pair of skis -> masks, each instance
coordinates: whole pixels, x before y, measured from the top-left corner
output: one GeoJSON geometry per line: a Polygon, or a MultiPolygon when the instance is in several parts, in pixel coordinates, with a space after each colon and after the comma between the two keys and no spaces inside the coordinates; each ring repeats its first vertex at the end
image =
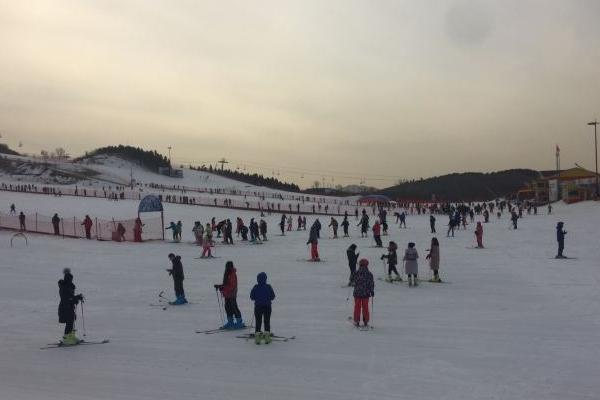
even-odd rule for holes
{"type": "MultiPolygon", "coordinates": [[[[297,336],[292,336],[288,337],[284,336],[272,335],[270,337],[272,341],[276,341],[287,342],[290,340],[294,340],[297,336]]],[[[239,335],[235,337],[238,338],[242,338],[248,340],[256,338],[254,333],[248,333],[250,334],[239,335]]]]}
{"type": "Polygon", "coordinates": [[[40,348],[41,350],[48,349],[64,347],[73,347],[85,345],[93,345],[104,344],[109,343],[109,339],[103,339],[105,340],[97,341],[93,341],[81,340],[79,343],[75,344],[65,344],[65,343],[61,341],[56,343],[51,343],[47,345],[40,348]]]}

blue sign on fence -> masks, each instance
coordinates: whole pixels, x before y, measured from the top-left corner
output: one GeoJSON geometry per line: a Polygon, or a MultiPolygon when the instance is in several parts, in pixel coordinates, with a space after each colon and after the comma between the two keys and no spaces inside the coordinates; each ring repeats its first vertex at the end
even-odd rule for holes
{"type": "Polygon", "coordinates": [[[149,212],[162,212],[163,208],[162,203],[158,196],[154,195],[146,195],[140,202],[138,209],[138,213],[149,212]]]}

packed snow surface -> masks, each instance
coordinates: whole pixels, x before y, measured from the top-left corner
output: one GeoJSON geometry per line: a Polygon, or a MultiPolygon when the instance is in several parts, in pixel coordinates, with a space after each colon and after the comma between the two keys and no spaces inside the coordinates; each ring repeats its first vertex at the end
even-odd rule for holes
{"type": "MultiPolygon", "coordinates": [[[[184,223],[184,242],[114,243],[29,235],[29,246],[17,237],[10,248],[11,231],[0,232],[0,398],[14,400],[51,399],[159,399],[341,399],[600,399],[600,234],[600,204],[589,202],[570,206],[556,205],[552,215],[525,215],[516,231],[509,229],[508,215],[484,225],[484,250],[474,250],[474,223],[447,239],[445,232],[447,216],[436,217],[441,247],[441,285],[424,282],[416,288],[376,280],[372,331],[358,331],[347,321],[352,305],[351,291],[341,286],[349,281],[345,249],[355,242],[376,278],[383,276],[382,249],[372,248],[373,238],[360,239],[356,226],[351,226],[352,238],[329,239],[328,218],[324,217],[320,251],[325,263],[298,262],[308,257],[307,232],[293,231],[278,237],[279,214],[268,215],[269,241],[262,245],[216,246],[217,260],[198,260],[199,248],[191,243],[193,220],[208,222],[211,217],[249,220],[258,214],[232,210],[166,204],[166,221],[181,219],[184,223]],[[248,296],[258,273],[265,270],[278,298],[273,302],[272,332],[297,338],[293,340],[258,346],[237,336],[241,331],[207,335],[194,332],[217,327],[221,323],[213,284],[221,282],[226,260],[235,262],[239,281],[238,299],[245,321],[252,322],[252,307],[248,296]],[[78,292],[85,294],[85,328],[78,308],[77,333],[89,340],[109,338],[109,344],[42,350],[39,348],[60,338],[64,326],[57,323],[58,280],[64,267],[72,268],[78,292]],[[168,308],[151,307],[161,290],[173,298],[172,282],[165,269],[171,267],[166,255],[172,251],[182,256],[188,305],[168,308]],[[564,220],[567,233],[565,254],[577,259],[556,260],[555,224],[564,220]]],[[[0,207],[6,213],[10,204],[50,215],[55,213],[135,216],[137,203],[1,192],[0,207]]],[[[390,215],[390,235],[383,239],[398,241],[400,257],[409,240],[418,244],[420,277],[430,277],[425,256],[431,240],[428,216],[407,216],[408,229],[399,229],[390,215]]],[[[308,215],[308,227],[316,217],[308,215]]]]}

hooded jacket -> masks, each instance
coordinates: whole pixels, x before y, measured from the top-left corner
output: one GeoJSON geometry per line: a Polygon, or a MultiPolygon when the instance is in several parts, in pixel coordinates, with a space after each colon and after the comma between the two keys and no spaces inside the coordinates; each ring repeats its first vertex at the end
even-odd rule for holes
{"type": "Polygon", "coordinates": [[[71,273],[66,273],[64,278],[58,281],[60,301],[58,309],[59,323],[66,323],[74,321],[76,318],[75,311],[75,307],[78,303],[81,297],[75,295],[75,286],[72,281],[73,277],[71,273]]]}
{"type": "Polygon", "coordinates": [[[374,281],[373,276],[366,266],[360,266],[358,270],[355,275],[355,284],[353,294],[354,297],[359,298],[366,298],[374,296],[374,281]]]}
{"type": "Polygon", "coordinates": [[[257,285],[255,285],[251,291],[250,295],[250,299],[254,301],[256,306],[270,306],[272,301],[275,299],[275,295],[274,291],[271,286],[272,285],[267,284],[267,277],[266,273],[262,272],[257,275],[257,285]]]}

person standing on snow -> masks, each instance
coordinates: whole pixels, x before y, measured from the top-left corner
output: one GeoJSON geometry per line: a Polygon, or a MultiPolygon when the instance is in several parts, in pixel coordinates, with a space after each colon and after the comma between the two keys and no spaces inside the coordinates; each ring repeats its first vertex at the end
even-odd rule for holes
{"type": "Polygon", "coordinates": [[[338,221],[333,217],[331,217],[331,220],[329,225],[328,226],[332,228],[333,232],[333,239],[338,238],[337,232],[338,230],[338,221]]]}
{"type": "Polygon", "coordinates": [[[475,234],[477,242],[477,248],[484,248],[482,240],[483,236],[483,229],[482,225],[480,221],[478,221],[477,224],[475,232],[475,234]]]}
{"type": "Polygon", "coordinates": [[[172,230],[172,238],[174,242],[177,242],[178,240],[177,230],[177,226],[172,220],[169,225],[165,230],[169,230],[168,229],[172,230]]]}
{"type": "Polygon", "coordinates": [[[341,224],[343,229],[344,235],[344,237],[349,237],[348,231],[349,223],[347,216],[345,216],[342,223],[341,224]]]}
{"type": "Polygon", "coordinates": [[[442,282],[439,276],[440,252],[439,247],[439,243],[438,239],[434,237],[431,241],[431,244],[428,255],[426,257],[427,260],[429,260],[430,269],[431,269],[433,273],[433,277],[430,282],[435,282],[440,283],[442,282]]]}
{"type": "Polygon", "coordinates": [[[361,238],[366,237],[368,237],[368,233],[367,235],[369,224],[369,218],[364,209],[363,212],[360,222],[356,225],[361,227],[361,238]]]}
{"type": "Polygon", "coordinates": [[[174,282],[174,289],[176,300],[168,303],[174,305],[180,305],[188,303],[185,296],[183,285],[184,276],[183,267],[181,261],[181,257],[171,253],[168,256],[168,257],[172,264],[172,268],[167,270],[172,277],[174,282]]]}
{"type": "Polygon", "coordinates": [[[64,333],[62,343],[66,345],[77,345],[80,341],[75,334],[74,323],[76,317],[75,308],[79,302],[84,302],[84,298],[82,294],[75,295],[75,291],[76,287],[73,283],[73,276],[69,268],[65,268],[63,271],[63,279],[59,280],[58,282],[60,301],[58,308],[59,323],[64,323],[65,325],[64,333]]]}
{"type": "Polygon", "coordinates": [[[262,241],[267,241],[267,223],[262,218],[259,223],[259,228],[261,237],[262,236],[262,241]]]}
{"type": "Polygon", "coordinates": [[[293,222],[292,216],[290,215],[287,219],[287,231],[291,231],[292,230],[293,222]]]}
{"type": "Polygon", "coordinates": [[[10,213],[11,215],[15,215],[16,213],[16,207],[14,203],[12,203],[10,207],[10,213]]]}
{"type": "Polygon", "coordinates": [[[431,233],[436,233],[435,225],[436,219],[434,215],[430,215],[430,223],[431,233]]]}
{"type": "Polygon", "coordinates": [[[280,226],[281,234],[283,237],[285,234],[285,229],[286,219],[287,219],[285,214],[282,214],[279,226],[280,226]]]}
{"type": "Polygon", "coordinates": [[[239,308],[237,304],[237,277],[236,270],[232,261],[226,261],[222,284],[214,284],[215,289],[220,291],[224,299],[224,305],[227,318],[227,322],[219,329],[241,329],[245,328],[239,308]]]}
{"type": "Polygon", "coordinates": [[[143,227],[144,225],[139,217],[135,219],[135,222],[133,231],[134,233],[134,242],[142,242],[142,237],[143,227]]]}
{"type": "Polygon", "coordinates": [[[55,213],[51,220],[53,227],[54,235],[59,235],[60,219],[60,218],[57,213],[55,213]]]}
{"type": "Polygon", "coordinates": [[[385,254],[381,256],[381,260],[387,259],[388,269],[388,278],[386,279],[388,282],[399,281],[401,282],[402,280],[396,268],[398,262],[397,255],[396,250],[397,252],[397,245],[394,241],[390,241],[388,247],[388,253],[386,256],[385,254]],[[396,278],[392,278],[392,272],[396,274],[396,278]]]}
{"type": "Polygon", "coordinates": [[[197,245],[202,245],[203,236],[204,228],[200,221],[195,221],[192,231],[194,235],[195,239],[197,245]]]}
{"type": "Polygon", "coordinates": [[[204,235],[202,243],[203,251],[201,255],[201,258],[208,258],[212,257],[211,251],[212,241],[212,231],[210,223],[206,223],[206,227],[204,230],[204,235]]]}
{"type": "Polygon", "coordinates": [[[309,238],[306,245],[310,244],[311,246],[311,261],[320,261],[320,259],[318,251],[318,233],[317,226],[313,224],[313,225],[310,230],[309,234],[309,238]]]}
{"type": "Polygon", "coordinates": [[[355,300],[353,318],[355,327],[360,327],[360,323],[361,311],[364,326],[367,327],[370,319],[369,310],[369,298],[374,296],[374,281],[372,273],[368,269],[368,260],[363,258],[359,263],[359,268],[355,275],[355,282],[353,296],[355,300]]]}
{"type": "Polygon", "coordinates": [[[564,223],[562,221],[557,223],[556,230],[558,246],[558,252],[556,257],[554,258],[567,258],[563,255],[564,245],[564,240],[565,236],[567,233],[567,231],[563,230],[564,223]]]}
{"type": "Polygon", "coordinates": [[[255,302],[254,312],[255,318],[255,343],[260,344],[263,339],[265,344],[271,343],[271,334],[270,319],[272,311],[272,301],[276,298],[275,293],[271,285],[267,284],[267,276],[265,272],[262,272],[257,275],[257,285],[254,286],[250,294],[250,299],[255,302]],[[263,321],[264,323],[264,334],[261,330],[263,321]]]}
{"type": "Polygon", "coordinates": [[[415,247],[415,243],[410,242],[407,249],[405,250],[405,254],[403,260],[405,263],[405,271],[408,277],[409,286],[418,286],[418,264],[417,260],[419,256],[417,251],[415,247]]]}
{"type": "Polygon", "coordinates": [[[517,225],[519,217],[519,215],[514,211],[512,211],[511,216],[511,220],[513,225],[513,229],[515,230],[517,229],[517,225]]]}
{"type": "Polygon", "coordinates": [[[399,227],[403,227],[406,228],[406,213],[403,211],[399,216],[399,218],[400,222],[399,227]]]}
{"type": "Polygon", "coordinates": [[[375,241],[377,247],[382,247],[381,234],[381,226],[378,220],[376,220],[375,223],[372,228],[373,233],[373,237],[375,241]]]}
{"type": "Polygon", "coordinates": [[[86,238],[87,239],[91,239],[91,230],[93,223],[89,215],[86,215],[84,221],[80,224],[84,226],[84,227],[86,238]]]}
{"type": "Polygon", "coordinates": [[[348,286],[354,286],[355,282],[356,267],[357,265],[358,258],[360,253],[355,253],[355,252],[357,248],[356,244],[351,244],[347,250],[347,255],[348,263],[350,271],[350,275],[349,279],[348,286]]]}

